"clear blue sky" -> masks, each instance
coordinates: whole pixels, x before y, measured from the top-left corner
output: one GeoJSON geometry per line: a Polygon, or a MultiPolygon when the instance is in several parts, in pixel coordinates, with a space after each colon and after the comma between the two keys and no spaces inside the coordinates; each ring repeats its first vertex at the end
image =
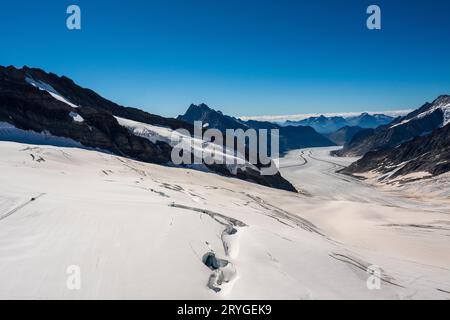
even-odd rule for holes
{"type": "Polygon", "coordinates": [[[129,106],[136,106],[157,114],[173,116],[183,113],[190,103],[204,102],[231,115],[259,115],[397,109],[415,107],[444,93],[450,94],[450,1],[446,0],[333,0],[159,0],[96,1],[88,0],[15,0],[2,2],[0,6],[0,65],[32,66],[70,77],[83,86],[91,88],[113,101],[129,106]],[[77,3],[82,9],[82,31],[69,31],[66,27],[66,7],[77,3]],[[369,31],[366,27],[366,7],[377,3],[382,9],[382,31],[369,31]]]}

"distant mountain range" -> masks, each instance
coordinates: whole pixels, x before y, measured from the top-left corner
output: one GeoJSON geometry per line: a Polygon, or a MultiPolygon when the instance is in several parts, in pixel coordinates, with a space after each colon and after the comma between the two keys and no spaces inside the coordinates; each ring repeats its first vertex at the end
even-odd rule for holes
{"type": "Polygon", "coordinates": [[[192,104],[184,115],[180,115],[177,119],[191,124],[195,121],[202,121],[203,125],[209,128],[217,129],[223,132],[227,129],[241,129],[245,130],[252,129],[278,129],[280,138],[280,152],[284,153],[290,150],[312,147],[316,147],[335,146],[336,144],[324,136],[315,131],[312,127],[306,126],[282,126],[271,122],[257,121],[253,120],[245,121],[230,116],[224,115],[221,111],[217,111],[204,104],[196,105],[192,104]]]}
{"type": "MultiPolygon", "coordinates": [[[[194,127],[184,121],[157,116],[135,108],[124,107],[105,99],[89,89],[82,88],[66,77],[62,77],[37,69],[25,67],[21,69],[0,66],[0,140],[10,140],[20,142],[25,138],[30,137],[35,141],[37,136],[46,141],[53,141],[53,137],[69,139],[72,144],[77,143],[82,146],[102,150],[141,161],[166,165],[171,165],[171,154],[173,147],[170,141],[172,130],[184,129],[192,133],[194,127]]],[[[216,164],[212,165],[204,164],[202,168],[208,171],[235,177],[267,186],[291,191],[295,191],[294,187],[278,173],[272,176],[261,175],[259,164],[252,165],[246,164],[238,166],[231,166],[216,164]]],[[[191,139],[186,135],[185,139],[191,139]]]]}
{"type": "Polygon", "coordinates": [[[310,126],[320,133],[324,133],[326,134],[334,132],[346,127],[375,128],[379,126],[388,124],[394,120],[393,117],[382,114],[375,114],[363,113],[357,116],[345,117],[340,116],[328,117],[322,115],[318,117],[311,117],[303,120],[297,121],[291,121],[289,120],[285,122],[285,125],[296,126],[310,126]]]}
{"type": "Polygon", "coordinates": [[[214,110],[204,104],[198,105],[191,105],[184,115],[180,115],[177,119],[191,124],[195,121],[200,121],[209,127],[224,131],[227,129],[279,129],[281,139],[280,144],[280,148],[283,153],[295,149],[311,147],[321,147],[337,145],[343,145],[351,140],[355,134],[364,129],[369,128],[373,128],[393,122],[394,118],[383,114],[376,114],[362,113],[358,115],[352,115],[347,117],[337,116],[328,117],[323,115],[316,117],[311,117],[298,121],[287,121],[283,123],[276,123],[267,121],[251,120],[244,120],[223,114],[221,111],[214,110]]]}
{"type": "Polygon", "coordinates": [[[400,109],[398,110],[374,111],[350,112],[336,112],[314,113],[293,114],[287,115],[268,115],[246,116],[240,116],[239,119],[246,121],[250,120],[274,122],[279,124],[283,124],[288,121],[299,121],[304,120],[310,118],[316,118],[322,116],[322,115],[328,118],[337,117],[347,118],[358,117],[363,113],[367,113],[370,115],[381,114],[389,116],[393,118],[403,117],[413,111],[413,109],[400,109]]]}

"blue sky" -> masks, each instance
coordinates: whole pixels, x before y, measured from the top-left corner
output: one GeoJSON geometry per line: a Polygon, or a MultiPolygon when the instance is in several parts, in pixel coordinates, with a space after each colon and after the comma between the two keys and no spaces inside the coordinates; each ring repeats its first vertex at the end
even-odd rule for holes
{"type": "Polygon", "coordinates": [[[97,1],[74,0],[2,1],[0,7],[1,65],[32,66],[68,76],[81,85],[93,89],[102,95],[123,105],[139,107],[153,113],[174,116],[184,112],[190,103],[204,102],[231,115],[252,115],[391,110],[416,107],[440,94],[450,93],[450,1],[446,0],[382,0],[308,0],[159,0],[97,1]],[[66,7],[77,3],[82,9],[82,31],[69,31],[66,27],[66,7]],[[366,10],[369,4],[378,4],[382,10],[382,31],[371,31],[366,28],[366,10]]]}

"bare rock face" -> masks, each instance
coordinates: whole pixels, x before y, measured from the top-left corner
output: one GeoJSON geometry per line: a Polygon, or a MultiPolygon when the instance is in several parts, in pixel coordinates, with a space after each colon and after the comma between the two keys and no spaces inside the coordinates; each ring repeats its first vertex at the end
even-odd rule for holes
{"type": "Polygon", "coordinates": [[[404,117],[399,117],[391,123],[387,125],[381,126],[375,129],[369,129],[363,130],[354,135],[353,139],[345,145],[343,149],[334,153],[339,156],[362,156],[368,152],[380,150],[397,146],[418,136],[425,135],[430,133],[446,124],[450,108],[450,96],[439,96],[433,103],[427,103],[418,109],[404,117]]]}
{"type": "Polygon", "coordinates": [[[437,176],[450,171],[450,123],[443,128],[439,128],[429,135],[417,137],[401,145],[394,148],[388,148],[377,151],[369,152],[361,159],[342,171],[342,173],[351,174],[365,173],[372,171],[378,172],[381,176],[384,174],[390,173],[387,179],[394,179],[398,177],[420,172],[428,173],[430,177],[437,176]]]}
{"type": "Polygon", "coordinates": [[[21,80],[16,70],[11,78],[1,70],[0,87],[0,120],[11,124],[20,129],[42,132],[46,131],[53,135],[72,139],[79,142],[87,147],[103,149],[117,154],[131,157],[139,160],[157,163],[165,163],[170,161],[170,146],[162,144],[155,144],[145,139],[130,134],[127,129],[120,126],[112,114],[106,111],[89,107],[80,107],[75,109],[63,102],[56,100],[47,92],[34,87],[21,80]],[[70,112],[75,112],[81,116],[84,121],[80,122],[73,121],[70,112]]]}
{"type": "MultiPolygon", "coordinates": [[[[134,135],[126,128],[120,125],[115,117],[120,117],[144,123],[174,129],[185,129],[192,133],[194,128],[191,124],[175,119],[166,118],[151,114],[135,108],[127,108],[114,103],[100,96],[90,89],[81,88],[68,78],[49,73],[42,70],[25,67],[21,69],[0,66],[0,121],[9,123],[19,129],[30,130],[40,133],[47,132],[55,136],[69,138],[78,142],[87,147],[96,148],[111,152],[115,154],[146,162],[160,164],[170,164],[172,147],[167,143],[160,141],[154,143],[145,138],[134,135]],[[45,86],[50,90],[41,90],[35,83],[45,86]],[[73,113],[77,115],[83,121],[74,121],[73,113]],[[57,97],[51,93],[58,93],[57,97]]],[[[295,188],[280,175],[265,177],[257,173],[243,172],[236,177],[267,186],[295,192],[295,188]]],[[[220,174],[225,173],[225,166],[216,166],[209,168],[220,174]]]]}

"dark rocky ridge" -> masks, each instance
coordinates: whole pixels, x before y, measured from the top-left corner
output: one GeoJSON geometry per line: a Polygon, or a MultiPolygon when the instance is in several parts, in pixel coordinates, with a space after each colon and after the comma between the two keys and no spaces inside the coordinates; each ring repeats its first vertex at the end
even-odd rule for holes
{"type": "Polygon", "coordinates": [[[421,172],[427,172],[433,176],[437,176],[450,171],[450,123],[443,128],[436,129],[432,134],[418,137],[395,148],[389,148],[377,151],[368,152],[364,157],[347,168],[343,169],[341,172],[347,174],[364,173],[374,170],[381,174],[380,175],[391,172],[394,168],[398,169],[388,179],[392,179],[412,173],[421,172]]]}
{"type": "MultiPolygon", "coordinates": [[[[153,143],[147,139],[136,136],[120,125],[114,116],[121,117],[153,125],[168,127],[172,129],[186,129],[193,133],[193,126],[183,121],[156,116],[138,109],[123,107],[103,98],[90,89],[81,88],[68,78],[49,73],[39,69],[25,67],[21,69],[0,66],[0,121],[7,122],[20,129],[29,130],[40,132],[46,131],[56,136],[71,138],[87,147],[98,148],[123,156],[150,163],[165,164],[171,162],[171,146],[163,142],[153,143]],[[59,93],[72,103],[80,107],[74,108],[54,98],[47,92],[34,87],[25,81],[26,76],[51,86],[59,93]],[[69,112],[75,112],[84,118],[84,122],[76,122],[69,116],[69,112]]],[[[290,191],[296,191],[294,187],[279,174],[272,176],[261,176],[258,172],[238,170],[237,177],[267,186],[290,191]]],[[[210,166],[210,170],[229,176],[233,176],[222,166],[210,166]]]]}
{"type": "Polygon", "coordinates": [[[52,86],[54,89],[71,102],[78,106],[95,108],[104,110],[116,116],[125,118],[136,121],[159,126],[163,126],[175,129],[184,128],[191,132],[193,130],[192,126],[172,118],[167,118],[145,112],[139,109],[135,108],[121,106],[102,97],[92,90],[80,87],[70,79],[64,76],[60,77],[52,73],[47,73],[40,69],[25,67],[22,69],[17,69],[13,72],[21,78],[25,75],[29,75],[35,79],[38,79],[52,86]]]}
{"type": "Polygon", "coordinates": [[[128,130],[119,125],[116,119],[107,111],[86,106],[75,109],[64,103],[55,99],[48,93],[32,86],[24,81],[25,73],[16,69],[0,68],[0,121],[8,122],[20,129],[31,130],[38,132],[46,131],[56,136],[70,138],[81,143],[87,147],[98,148],[120,155],[128,156],[143,161],[157,163],[167,163],[170,159],[170,147],[163,143],[154,144],[148,140],[130,134],[128,130]],[[74,122],[68,114],[75,111],[85,119],[83,123],[74,122]]]}
{"type": "Polygon", "coordinates": [[[339,156],[362,156],[370,151],[375,151],[395,147],[418,136],[429,134],[436,129],[442,126],[444,119],[444,114],[441,109],[437,109],[423,117],[416,116],[427,111],[431,111],[439,104],[446,100],[450,100],[450,96],[441,96],[432,103],[427,103],[418,109],[404,117],[399,117],[388,125],[381,126],[375,129],[369,129],[363,130],[357,133],[350,142],[346,144],[342,150],[334,153],[339,156]]]}
{"type": "Polygon", "coordinates": [[[190,106],[184,115],[177,116],[177,119],[183,121],[187,123],[192,124],[196,121],[200,121],[204,124],[208,124],[208,128],[214,128],[219,130],[223,132],[227,129],[243,129],[245,130],[250,128],[244,122],[236,118],[230,116],[224,115],[221,111],[217,111],[210,108],[204,103],[198,105],[192,104],[190,106]]]}

